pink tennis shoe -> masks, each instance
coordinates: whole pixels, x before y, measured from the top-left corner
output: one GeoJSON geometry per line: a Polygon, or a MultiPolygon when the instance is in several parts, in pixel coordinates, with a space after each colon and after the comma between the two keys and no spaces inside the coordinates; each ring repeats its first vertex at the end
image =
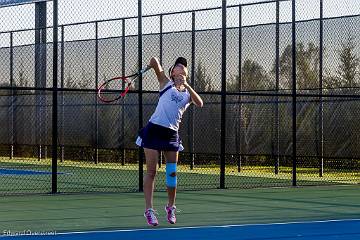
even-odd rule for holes
{"type": "Polygon", "coordinates": [[[175,216],[176,210],[176,206],[169,207],[167,204],[165,207],[165,210],[167,214],[167,221],[171,224],[175,224],[176,222],[176,214],[175,216]]]}
{"type": "Polygon", "coordinates": [[[155,210],[151,208],[149,208],[145,211],[144,216],[146,218],[148,225],[153,226],[157,226],[158,224],[158,219],[157,219],[155,210]]]}

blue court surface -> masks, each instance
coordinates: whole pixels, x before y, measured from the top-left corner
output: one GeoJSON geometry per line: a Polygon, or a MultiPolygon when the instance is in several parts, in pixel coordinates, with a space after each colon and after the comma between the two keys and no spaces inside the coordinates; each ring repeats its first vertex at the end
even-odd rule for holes
{"type": "MultiPolygon", "coordinates": [[[[52,173],[53,172],[49,171],[31,170],[15,169],[10,169],[0,168],[0,175],[51,175],[52,173]]],[[[58,174],[64,174],[66,173],[58,172],[58,174]]]]}
{"type": "Polygon", "coordinates": [[[109,240],[115,239],[120,240],[139,240],[143,239],[156,240],[170,240],[201,239],[216,240],[220,239],[227,240],[268,240],[272,239],[299,240],[360,240],[360,219],[351,219],[347,220],[330,220],[322,221],[300,222],[260,224],[229,225],[221,226],[206,226],[192,227],[170,228],[158,228],[100,231],[79,232],[59,233],[52,232],[48,233],[27,233],[27,236],[20,236],[7,236],[3,232],[2,238],[7,239],[45,239],[68,240],[98,239],[109,240]],[[30,235],[32,234],[49,234],[47,235],[30,235]]]}

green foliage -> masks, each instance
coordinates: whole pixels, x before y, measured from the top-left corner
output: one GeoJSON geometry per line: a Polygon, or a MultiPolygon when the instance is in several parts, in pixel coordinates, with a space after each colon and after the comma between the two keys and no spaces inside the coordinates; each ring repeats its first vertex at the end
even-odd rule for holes
{"type": "Polygon", "coordinates": [[[29,82],[25,75],[25,73],[23,69],[21,68],[19,72],[18,85],[18,86],[22,87],[26,87],[29,86],[29,82]]]}
{"type": "Polygon", "coordinates": [[[197,65],[197,68],[195,72],[195,89],[198,91],[203,91],[207,92],[212,91],[214,90],[214,86],[212,85],[212,81],[210,77],[208,76],[206,72],[206,68],[204,67],[203,66],[201,62],[200,61],[197,65]]]}
{"type": "MultiPolygon", "coordinates": [[[[312,42],[308,43],[307,47],[301,42],[297,44],[296,50],[297,72],[297,89],[309,89],[318,87],[319,63],[319,48],[312,42]]],[[[292,45],[287,45],[280,57],[280,78],[281,84],[283,88],[291,88],[292,82],[292,45]]],[[[272,73],[275,73],[275,64],[274,62],[272,73]]]]}
{"type": "MultiPolygon", "coordinates": [[[[18,74],[18,79],[14,78],[14,86],[21,87],[28,87],[30,86],[30,82],[26,75],[26,73],[25,71],[22,63],[20,63],[18,74]]],[[[13,92],[16,94],[26,93],[26,91],[22,90],[17,90],[13,92]]],[[[27,91],[28,93],[30,92],[28,91],[27,91]]]]}
{"type": "MultiPolygon", "coordinates": [[[[228,134],[235,134],[229,137],[234,139],[234,141],[236,152],[239,152],[239,144],[241,143],[243,152],[250,152],[258,147],[263,148],[265,143],[266,145],[269,139],[269,135],[272,125],[268,123],[272,116],[271,103],[262,103],[263,101],[270,100],[268,97],[249,96],[247,97],[242,97],[243,100],[237,99],[238,103],[232,106],[233,115],[236,119],[232,122],[234,125],[234,131],[228,134]]],[[[250,59],[246,59],[243,64],[241,74],[242,78],[240,83],[240,78],[238,75],[232,78],[227,85],[227,90],[236,92],[243,91],[249,91],[264,90],[271,87],[270,77],[264,68],[258,63],[250,59]]]]}
{"type": "Polygon", "coordinates": [[[340,61],[337,72],[337,77],[339,80],[340,78],[341,86],[346,87],[354,87],[359,84],[358,83],[358,77],[359,73],[358,69],[359,67],[360,61],[359,57],[356,56],[355,51],[356,45],[354,41],[354,37],[350,36],[347,40],[346,42],[341,44],[341,49],[339,53],[340,61]]]}
{"type": "Polygon", "coordinates": [[[91,77],[89,72],[86,72],[85,69],[82,68],[81,71],[81,78],[77,85],[81,89],[90,88],[94,88],[93,84],[92,83],[94,82],[91,77]]]}
{"type": "Polygon", "coordinates": [[[77,88],[77,85],[71,74],[71,69],[70,69],[67,74],[66,80],[65,83],[65,87],[68,88],[77,88]]]}
{"type": "Polygon", "coordinates": [[[267,88],[267,84],[269,83],[269,78],[267,73],[265,69],[258,63],[252,60],[248,59],[244,61],[244,62],[242,70],[242,89],[248,91],[259,90],[263,90],[267,88]]]}
{"type": "Polygon", "coordinates": [[[227,91],[245,91],[264,90],[272,87],[271,84],[270,78],[264,67],[255,61],[250,59],[246,59],[243,64],[242,69],[242,78],[240,84],[240,79],[238,74],[230,80],[227,84],[227,91]]]}

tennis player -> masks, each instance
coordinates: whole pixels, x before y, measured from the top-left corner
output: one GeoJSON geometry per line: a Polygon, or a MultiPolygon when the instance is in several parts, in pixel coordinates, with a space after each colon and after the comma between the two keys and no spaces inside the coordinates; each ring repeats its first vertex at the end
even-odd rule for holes
{"type": "Polygon", "coordinates": [[[192,103],[199,107],[203,107],[203,101],[201,98],[187,82],[188,74],[187,61],[184,57],[179,57],[169,71],[170,79],[165,75],[164,71],[157,58],[152,57],[150,61],[149,66],[155,71],[160,87],[160,97],[156,108],[147,125],[139,131],[139,135],[135,144],[144,148],[145,155],[146,159],[147,171],[144,177],[145,217],[149,226],[157,226],[158,222],[155,211],[153,207],[153,201],[154,183],[157,171],[157,165],[160,153],[163,152],[166,160],[166,183],[168,195],[168,202],[165,208],[167,216],[167,221],[171,224],[176,224],[176,208],[175,204],[177,181],[177,169],[178,153],[184,149],[181,143],[178,132],[183,113],[189,106],[192,103]]]}

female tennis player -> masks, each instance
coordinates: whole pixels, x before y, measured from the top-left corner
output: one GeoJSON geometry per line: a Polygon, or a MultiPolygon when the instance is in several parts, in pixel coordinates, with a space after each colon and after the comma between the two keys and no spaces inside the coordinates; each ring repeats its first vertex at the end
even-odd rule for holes
{"type": "Polygon", "coordinates": [[[156,108],[147,125],[139,131],[139,135],[135,144],[144,148],[147,167],[147,171],[144,177],[145,217],[149,226],[157,226],[158,222],[155,211],[153,207],[153,201],[154,183],[157,171],[157,165],[160,153],[163,152],[166,160],[166,183],[168,195],[168,202],[165,208],[167,216],[167,221],[171,224],[176,224],[176,208],[175,204],[177,181],[177,169],[178,153],[184,149],[181,143],[178,132],[182,115],[192,102],[197,106],[202,107],[204,102],[201,98],[187,82],[188,72],[187,65],[187,61],[184,57],[179,57],[169,72],[170,78],[165,75],[164,71],[157,58],[151,58],[149,65],[155,71],[160,87],[160,97],[156,108]]]}

